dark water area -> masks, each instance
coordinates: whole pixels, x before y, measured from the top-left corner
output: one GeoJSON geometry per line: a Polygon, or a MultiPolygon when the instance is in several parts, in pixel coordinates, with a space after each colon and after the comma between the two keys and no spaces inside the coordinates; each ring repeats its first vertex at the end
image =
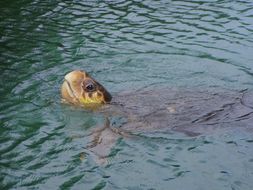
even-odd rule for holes
{"type": "MultiPolygon", "coordinates": [[[[106,164],[100,164],[85,147],[90,143],[89,134],[95,127],[104,125],[104,116],[83,109],[61,104],[59,90],[65,74],[75,69],[84,69],[100,82],[115,96],[122,91],[130,92],[145,87],[155,87],[199,89],[224,89],[238,91],[246,89],[253,90],[253,1],[249,0],[234,1],[228,0],[211,0],[125,1],[34,1],[23,0],[17,1],[0,0],[0,144],[0,189],[127,189],[131,190],[148,189],[212,189],[249,190],[253,189],[253,130],[244,129],[244,126],[220,128],[211,132],[196,136],[191,136],[178,132],[160,132],[142,133],[140,138],[119,138],[112,148],[106,164]]],[[[122,121],[115,120],[116,125],[122,121]]]]}

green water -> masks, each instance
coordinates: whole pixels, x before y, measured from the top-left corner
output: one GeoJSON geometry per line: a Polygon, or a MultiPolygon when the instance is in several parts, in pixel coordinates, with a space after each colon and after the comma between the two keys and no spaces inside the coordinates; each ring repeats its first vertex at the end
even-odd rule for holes
{"type": "Polygon", "coordinates": [[[145,86],[157,86],[164,84],[172,87],[246,89],[253,89],[253,2],[249,0],[234,1],[230,0],[212,0],[124,1],[43,1],[31,1],[25,0],[13,1],[1,0],[0,5],[0,141],[0,189],[126,189],[130,190],[149,189],[210,189],[249,190],[253,189],[253,133],[242,129],[221,129],[210,134],[191,137],[178,133],[152,133],[137,139],[121,139],[114,145],[108,165],[100,165],[84,149],[90,141],[85,137],[94,126],[103,125],[103,117],[84,110],[61,104],[59,93],[60,85],[65,74],[73,69],[84,69],[105,86],[114,95],[123,90],[130,91],[145,86]]]}

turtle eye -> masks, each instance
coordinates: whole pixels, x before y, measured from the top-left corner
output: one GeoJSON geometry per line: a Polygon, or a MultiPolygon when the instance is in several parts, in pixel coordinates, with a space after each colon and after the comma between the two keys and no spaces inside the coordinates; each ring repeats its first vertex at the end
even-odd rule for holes
{"type": "Polygon", "coordinates": [[[95,88],[93,84],[91,83],[90,83],[86,85],[85,88],[88,92],[91,92],[95,90],[95,88]]]}

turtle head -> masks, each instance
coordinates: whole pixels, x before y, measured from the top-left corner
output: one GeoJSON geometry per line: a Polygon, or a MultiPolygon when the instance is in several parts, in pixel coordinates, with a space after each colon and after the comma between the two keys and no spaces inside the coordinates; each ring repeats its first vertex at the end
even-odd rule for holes
{"type": "Polygon", "coordinates": [[[99,83],[91,77],[90,78],[89,74],[84,71],[83,71],[76,70],[69,73],[64,77],[64,81],[61,88],[61,95],[63,100],[69,103],[76,104],[74,105],[88,106],[94,104],[98,105],[101,104],[109,103],[110,102],[112,98],[109,92],[99,83]]]}

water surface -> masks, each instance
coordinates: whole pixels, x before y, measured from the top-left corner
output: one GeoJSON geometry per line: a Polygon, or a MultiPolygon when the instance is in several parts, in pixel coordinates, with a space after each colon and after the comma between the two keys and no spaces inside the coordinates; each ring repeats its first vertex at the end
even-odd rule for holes
{"type": "Polygon", "coordinates": [[[234,1],[226,0],[208,0],[128,1],[38,1],[24,0],[16,1],[1,0],[0,5],[0,72],[0,142],[0,185],[1,189],[166,189],[210,189],[238,189],[251,190],[253,186],[253,135],[242,127],[222,130],[222,128],[209,134],[192,137],[179,133],[158,133],[144,134],[143,138],[133,139],[120,139],[112,150],[108,165],[101,165],[95,162],[91,154],[86,154],[84,149],[89,143],[88,138],[78,136],[85,136],[96,126],[103,125],[103,116],[94,114],[82,109],[64,105],[60,103],[59,88],[65,73],[75,69],[84,69],[100,82],[114,95],[123,90],[131,91],[147,86],[157,86],[166,85],[170,87],[207,89],[211,88],[237,90],[252,89],[253,64],[253,2],[249,0],[234,1]]]}

